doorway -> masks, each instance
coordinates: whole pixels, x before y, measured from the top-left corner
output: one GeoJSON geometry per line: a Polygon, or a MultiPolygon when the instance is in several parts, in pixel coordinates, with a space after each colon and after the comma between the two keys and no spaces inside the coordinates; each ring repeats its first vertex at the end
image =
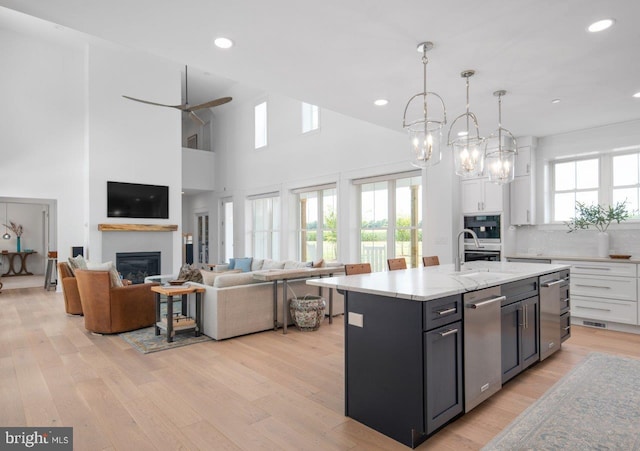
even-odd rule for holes
{"type": "Polygon", "coordinates": [[[197,247],[198,263],[209,263],[209,213],[201,213],[203,214],[198,214],[196,218],[197,222],[197,247]]]}

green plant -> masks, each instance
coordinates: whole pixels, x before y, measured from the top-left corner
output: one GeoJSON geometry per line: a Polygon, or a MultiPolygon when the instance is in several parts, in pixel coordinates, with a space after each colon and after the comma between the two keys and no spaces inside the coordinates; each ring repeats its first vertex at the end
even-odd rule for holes
{"type": "Polygon", "coordinates": [[[587,205],[580,202],[576,202],[576,217],[572,218],[570,222],[565,223],[569,228],[568,233],[581,229],[588,229],[591,225],[601,232],[605,232],[613,221],[619,223],[629,218],[630,214],[626,207],[626,201],[622,202],[618,202],[613,208],[612,206],[604,207],[600,205],[587,205]]]}

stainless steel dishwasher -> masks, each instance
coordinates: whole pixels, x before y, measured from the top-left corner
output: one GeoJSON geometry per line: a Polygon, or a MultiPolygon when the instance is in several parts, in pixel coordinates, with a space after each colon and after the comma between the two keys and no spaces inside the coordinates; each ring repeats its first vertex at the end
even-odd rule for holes
{"type": "Polygon", "coordinates": [[[560,349],[561,345],[561,333],[562,335],[561,319],[562,307],[569,302],[567,287],[569,283],[569,276],[567,271],[562,271],[540,276],[539,280],[540,290],[540,360],[542,361],[560,349]]]}
{"type": "Polygon", "coordinates": [[[464,346],[465,412],[469,411],[502,388],[501,338],[501,301],[507,298],[500,295],[501,291],[499,286],[471,292],[464,294],[463,300],[464,308],[464,346]]]}

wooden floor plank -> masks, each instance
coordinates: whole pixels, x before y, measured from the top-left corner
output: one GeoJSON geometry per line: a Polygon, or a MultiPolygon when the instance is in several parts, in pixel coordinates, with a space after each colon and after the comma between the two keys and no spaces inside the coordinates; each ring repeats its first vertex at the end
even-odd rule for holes
{"type": "MultiPolygon", "coordinates": [[[[34,288],[2,291],[0,300],[0,425],[37,426],[50,425],[74,427],[75,449],[128,450],[132,449],[271,450],[291,449],[406,450],[405,446],[344,416],[344,318],[336,317],[333,326],[325,322],[316,332],[301,332],[291,327],[287,336],[278,331],[269,331],[217,342],[213,341],[145,355],[138,353],[118,336],[93,335],[84,329],[84,317],[65,314],[62,294],[34,288]]],[[[571,339],[564,343],[562,351],[535,365],[505,385],[497,394],[439,432],[416,449],[422,450],[479,450],[592,351],[606,352],[640,359],[640,335],[574,326],[571,339]]]]}

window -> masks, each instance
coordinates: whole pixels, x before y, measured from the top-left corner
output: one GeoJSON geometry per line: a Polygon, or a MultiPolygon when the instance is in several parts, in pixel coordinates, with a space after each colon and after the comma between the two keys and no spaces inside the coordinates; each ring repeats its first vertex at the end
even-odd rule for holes
{"type": "Polygon", "coordinates": [[[302,102],[302,133],[306,133],[310,131],[317,130],[319,127],[319,111],[318,106],[302,102]]]}
{"type": "Polygon", "coordinates": [[[591,159],[573,160],[569,161],[565,160],[553,163],[553,210],[552,221],[566,221],[575,216],[575,205],[576,201],[588,204],[595,204],[599,202],[599,158],[593,158],[591,159]]]}
{"type": "Polygon", "coordinates": [[[631,154],[613,155],[612,160],[612,206],[620,202],[626,201],[627,210],[636,218],[638,217],[640,181],[640,153],[636,152],[631,154]]]}
{"type": "Polygon", "coordinates": [[[280,213],[280,200],[277,193],[249,197],[249,206],[250,222],[249,238],[251,253],[254,258],[262,258],[279,259],[280,237],[279,238],[280,213]]]}
{"type": "Polygon", "coordinates": [[[219,261],[225,262],[230,258],[234,257],[234,239],[233,232],[234,228],[233,223],[233,203],[232,198],[222,199],[222,213],[221,232],[222,242],[220,247],[222,251],[221,259],[219,261]]]}
{"type": "Polygon", "coordinates": [[[267,105],[266,101],[255,106],[254,110],[255,128],[255,149],[258,149],[267,146],[267,105]]]}
{"type": "Polygon", "coordinates": [[[304,189],[293,191],[299,195],[299,229],[298,233],[300,245],[300,261],[306,261],[322,259],[328,261],[337,261],[337,198],[335,184],[323,186],[304,189]]]}
{"type": "Polygon", "coordinates": [[[422,195],[421,176],[419,171],[406,174],[399,174],[365,180],[360,180],[353,182],[360,185],[360,198],[361,204],[360,261],[371,263],[373,272],[385,270],[387,266],[386,262],[388,258],[395,258],[404,257],[407,261],[407,267],[419,267],[422,244],[422,234],[421,230],[422,220],[422,195]]]}

